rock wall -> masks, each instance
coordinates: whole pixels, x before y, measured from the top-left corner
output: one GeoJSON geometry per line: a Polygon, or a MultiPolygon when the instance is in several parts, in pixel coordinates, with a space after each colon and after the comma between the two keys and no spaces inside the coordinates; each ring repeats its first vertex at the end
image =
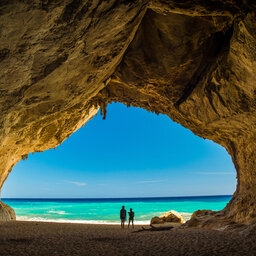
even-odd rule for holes
{"type": "Polygon", "coordinates": [[[246,223],[256,222],[256,198],[255,151],[256,121],[255,107],[256,82],[256,28],[255,3],[247,1],[150,1],[105,1],[87,0],[19,1],[1,1],[0,8],[0,106],[2,114],[0,118],[0,188],[14,165],[21,159],[25,159],[28,153],[42,151],[57,146],[96,114],[100,108],[105,117],[107,104],[114,101],[143,108],[153,112],[165,114],[197,135],[214,141],[225,147],[232,157],[237,173],[237,189],[231,201],[224,210],[213,216],[217,221],[224,220],[246,223]]]}

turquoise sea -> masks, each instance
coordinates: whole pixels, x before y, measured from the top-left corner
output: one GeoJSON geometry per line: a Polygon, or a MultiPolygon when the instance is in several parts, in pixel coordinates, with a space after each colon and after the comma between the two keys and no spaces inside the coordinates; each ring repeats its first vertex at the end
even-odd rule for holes
{"type": "Polygon", "coordinates": [[[67,222],[86,223],[99,223],[114,224],[119,223],[119,213],[123,204],[127,210],[129,211],[131,207],[135,213],[135,223],[140,224],[148,224],[153,216],[158,216],[167,211],[174,210],[182,214],[185,220],[189,219],[191,215],[195,210],[202,209],[220,210],[224,208],[231,198],[231,196],[198,196],[196,197],[168,197],[146,198],[117,198],[106,199],[101,198],[97,199],[14,199],[2,199],[2,201],[12,207],[15,211],[18,220],[67,222]]]}

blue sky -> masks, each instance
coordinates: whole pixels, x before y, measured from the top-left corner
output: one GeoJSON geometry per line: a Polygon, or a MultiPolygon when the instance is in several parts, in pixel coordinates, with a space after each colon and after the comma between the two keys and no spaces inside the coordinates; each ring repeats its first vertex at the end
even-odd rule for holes
{"type": "Polygon", "coordinates": [[[139,108],[127,107],[121,104],[114,103],[107,106],[107,119],[103,120],[99,114],[87,123],[85,127],[80,129],[58,147],[41,153],[30,154],[27,161],[21,161],[16,165],[6,181],[2,190],[2,197],[67,198],[81,197],[85,198],[98,197],[136,197],[171,196],[221,195],[234,193],[236,183],[236,173],[230,157],[224,148],[210,141],[197,137],[193,133],[172,121],[168,116],[156,115],[139,108]]]}

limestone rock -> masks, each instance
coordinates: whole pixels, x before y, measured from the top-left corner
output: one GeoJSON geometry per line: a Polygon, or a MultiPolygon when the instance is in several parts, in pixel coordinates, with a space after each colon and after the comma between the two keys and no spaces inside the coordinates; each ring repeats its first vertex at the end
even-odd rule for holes
{"type": "Polygon", "coordinates": [[[165,222],[183,223],[184,221],[184,219],[182,215],[176,211],[172,210],[167,212],[166,212],[160,216],[160,220],[161,219],[165,222]]]}
{"type": "Polygon", "coordinates": [[[193,213],[191,217],[191,219],[194,217],[199,217],[207,215],[210,215],[216,212],[211,210],[207,210],[203,209],[205,210],[198,210],[193,213]]]}
{"type": "Polygon", "coordinates": [[[162,224],[167,222],[172,223],[183,223],[184,221],[183,216],[179,213],[176,211],[172,210],[164,213],[159,217],[153,217],[151,220],[151,224],[162,224]]]}
{"type": "Polygon", "coordinates": [[[0,221],[9,221],[16,220],[16,218],[14,210],[12,208],[0,201],[0,221]]]}
{"type": "Polygon", "coordinates": [[[165,222],[163,220],[156,216],[152,218],[150,223],[151,225],[154,224],[162,224],[165,222]]]}

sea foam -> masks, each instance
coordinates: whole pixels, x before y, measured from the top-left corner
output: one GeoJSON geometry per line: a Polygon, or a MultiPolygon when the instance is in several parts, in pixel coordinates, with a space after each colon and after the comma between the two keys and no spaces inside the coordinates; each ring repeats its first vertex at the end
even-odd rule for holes
{"type": "Polygon", "coordinates": [[[53,213],[61,215],[65,215],[69,214],[64,211],[56,211],[50,210],[52,211],[47,211],[47,213],[53,213]]]}
{"type": "MultiPolygon", "coordinates": [[[[46,222],[65,223],[70,223],[89,224],[97,224],[114,225],[118,225],[121,223],[118,221],[113,221],[95,220],[80,220],[62,219],[50,219],[38,217],[31,217],[33,218],[26,216],[17,216],[16,219],[20,221],[31,221],[42,222],[46,222]]],[[[149,225],[150,223],[150,221],[135,221],[134,224],[137,225],[149,225]]]]}

